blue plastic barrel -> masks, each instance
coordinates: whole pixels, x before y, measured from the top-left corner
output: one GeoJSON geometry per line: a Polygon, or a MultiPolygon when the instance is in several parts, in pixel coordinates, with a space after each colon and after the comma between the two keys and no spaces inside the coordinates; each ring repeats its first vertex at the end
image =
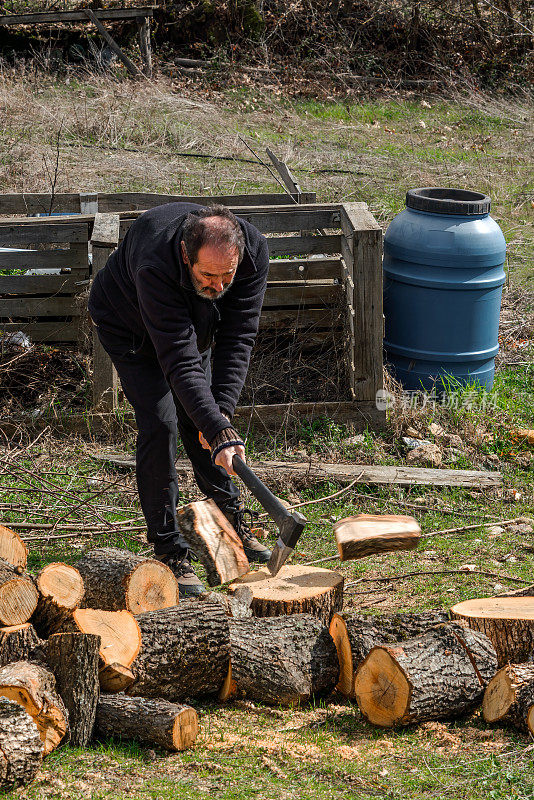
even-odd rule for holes
{"type": "Polygon", "coordinates": [[[502,288],[505,281],[504,265],[506,245],[501,229],[489,215],[491,198],[478,192],[449,188],[418,188],[407,192],[405,209],[392,220],[384,238],[384,299],[386,360],[405,389],[446,390],[452,384],[473,384],[490,389],[494,380],[495,356],[498,351],[498,333],[502,288]]]}

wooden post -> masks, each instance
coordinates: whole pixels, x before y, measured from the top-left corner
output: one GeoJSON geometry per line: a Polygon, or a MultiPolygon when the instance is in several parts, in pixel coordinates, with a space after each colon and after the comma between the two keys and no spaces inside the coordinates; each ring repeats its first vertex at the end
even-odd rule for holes
{"type": "Polygon", "coordinates": [[[152,59],[150,33],[150,17],[146,17],[141,20],[138,20],[138,30],[140,51],[143,61],[143,71],[146,77],[151,78],[152,76],[152,59]]]}
{"type": "Polygon", "coordinates": [[[88,8],[82,10],[85,14],[96,27],[109,46],[118,57],[124,64],[128,70],[134,77],[138,77],[141,73],[137,66],[127,57],[113,38],[92,10],[88,8]]]}
{"type": "MultiPolygon", "coordinates": [[[[108,411],[114,411],[117,407],[117,393],[118,379],[116,371],[108,355],[99,340],[96,327],[93,328],[93,407],[108,411]]],[[[91,241],[92,251],[93,281],[100,269],[105,266],[109,257],[118,245],[119,233],[119,214],[96,214],[91,241]]]]}

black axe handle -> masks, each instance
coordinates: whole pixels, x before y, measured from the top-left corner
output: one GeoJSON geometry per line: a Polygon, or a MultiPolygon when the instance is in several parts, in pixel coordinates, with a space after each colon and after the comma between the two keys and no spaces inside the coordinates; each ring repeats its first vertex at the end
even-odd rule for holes
{"type": "Polygon", "coordinates": [[[232,461],[232,465],[236,473],[251,492],[280,528],[291,514],[280,501],[262,482],[239,456],[234,455],[232,461]]]}

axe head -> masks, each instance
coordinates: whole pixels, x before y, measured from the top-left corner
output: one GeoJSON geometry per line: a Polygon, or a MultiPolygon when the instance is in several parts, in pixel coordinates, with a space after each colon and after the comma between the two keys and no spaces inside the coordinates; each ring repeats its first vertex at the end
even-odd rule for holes
{"type": "Polygon", "coordinates": [[[287,512],[282,523],[279,527],[279,536],[276,543],[273,548],[267,567],[272,576],[276,575],[292,553],[305,527],[307,520],[303,515],[298,512],[287,512]]]}

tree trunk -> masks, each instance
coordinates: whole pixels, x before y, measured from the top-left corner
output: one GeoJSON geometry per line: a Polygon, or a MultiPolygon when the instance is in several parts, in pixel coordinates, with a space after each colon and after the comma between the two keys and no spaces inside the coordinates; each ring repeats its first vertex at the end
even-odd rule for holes
{"type": "Polygon", "coordinates": [[[344,696],[355,700],[354,683],[356,672],[361,663],[374,646],[382,644],[394,644],[422,634],[430,628],[448,621],[448,614],[437,611],[418,614],[403,613],[391,615],[367,616],[352,614],[334,614],[330,626],[330,632],[337,649],[340,665],[340,676],[337,688],[344,696]]]}
{"type": "Polygon", "coordinates": [[[61,620],[80,605],[84,594],[84,585],[82,577],[77,569],[64,563],[55,562],[48,565],[39,573],[36,579],[36,584],[40,594],[37,606],[33,616],[34,624],[42,636],[47,637],[61,624],[61,620]]]}
{"type": "Polygon", "coordinates": [[[509,664],[498,671],[486,688],[482,705],[483,715],[486,722],[495,722],[510,723],[522,731],[534,733],[532,726],[532,719],[529,720],[529,712],[534,706],[534,664],[509,664]]]}
{"type": "Polygon", "coordinates": [[[9,663],[18,661],[33,660],[36,652],[44,643],[38,636],[33,626],[29,623],[22,624],[4,628],[0,628],[0,668],[9,663]]]}
{"type": "Polygon", "coordinates": [[[98,673],[100,637],[92,634],[78,633],[65,633],[52,635],[47,642],[46,655],[49,664],[55,676],[57,689],[69,713],[69,741],[72,746],[82,747],[87,745],[92,737],[99,691],[99,680],[98,673]]]}
{"type": "Polygon", "coordinates": [[[12,565],[19,568],[22,573],[26,568],[28,549],[19,535],[7,527],[0,525],[0,560],[3,560],[12,565]]]}
{"type": "Polygon", "coordinates": [[[96,634],[101,637],[100,656],[100,662],[101,668],[118,663],[125,667],[129,667],[137,655],[141,645],[141,633],[135,618],[129,611],[108,612],[97,609],[77,609],[68,616],[64,618],[59,632],[96,634]]]}
{"type": "Polygon", "coordinates": [[[309,613],[266,619],[230,619],[231,669],[231,678],[235,683],[237,693],[257,701],[269,704],[287,706],[309,701],[313,696],[329,694],[336,685],[339,675],[339,664],[335,646],[326,626],[316,617],[309,613]]]}
{"type": "Polygon", "coordinates": [[[462,621],[468,624],[470,628],[484,633],[492,642],[497,653],[499,668],[509,662],[514,663],[521,663],[532,659],[534,655],[534,607],[531,600],[518,596],[509,597],[492,597],[465,601],[457,604],[451,608],[451,617],[462,621]]]}
{"type": "Polygon", "coordinates": [[[216,586],[232,581],[249,572],[250,566],[239,537],[230,523],[212,499],[189,504],[178,512],[178,516],[180,531],[189,546],[198,557],[206,569],[208,586],[216,586]]]}
{"type": "Polygon", "coordinates": [[[147,559],[128,551],[115,548],[98,548],[87,553],[77,564],[85,584],[84,607],[115,611],[126,609],[132,613],[137,614],[178,605],[179,587],[175,577],[170,568],[161,562],[154,559],[147,559]]]}
{"type": "Polygon", "coordinates": [[[64,737],[68,727],[68,713],[61,699],[56,690],[55,679],[50,671],[39,665],[26,661],[18,661],[0,668],[0,696],[18,702],[29,714],[36,723],[44,747],[43,756],[47,755],[58,746],[64,737]]]}
{"type": "Polygon", "coordinates": [[[410,550],[418,547],[421,531],[419,525],[413,517],[394,515],[375,515],[361,514],[339,520],[334,527],[334,531],[339,554],[341,561],[352,560],[381,553],[400,550],[410,550]]]}
{"type": "Polygon", "coordinates": [[[333,613],[342,609],[343,603],[343,587],[344,579],[342,575],[330,570],[302,565],[285,565],[275,577],[271,576],[266,567],[259,569],[244,576],[233,583],[228,589],[231,594],[239,587],[247,586],[251,589],[253,597],[251,606],[254,615],[258,617],[266,617],[305,613],[315,614],[328,625],[333,613]]]}
{"type": "Polygon", "coordinates": [[[173,701],[180,701],[189,697],[215,694],[220,690],[228,670],[230,651],[228,620],[222,608],[217,604],[207,601],[183,601],[175,608],[145,613],[136,617],[142,636],[142,647],[131,667],[135,680],[127,691],[128,695],[161,698],[173,701]]]}
{"type": "Polygon", "coordinates": [[[354,688],[357,703],[363,715],[373,724],[386,727],[396,726],[460,715],[476,706],[482,698],[484,688],[495,673],[497,662],[495,653],[489,640],[480,633],[451,623],[431,629],[420,636],[395,645],[374,646],[357,670],[354,688]]]}
{"type": "Polygon", "coordinates": [[[96,723],[96,733],[102,737],[113,736],[157,745],[171,751],[182,751],[192,747],[198,734],[198,713],[188,705],[179,705],[163,700],[149,699],[119,695],[101,695],[98,705],[96,723]]]}
{"type": "Polygon", "coordinates": [[[43,756],[43,745],[36,725],[32,718],[18,703],[4,698],[0,698],[0,789],[10,789],[16,786],[28,783],[34,779],[41,765],[43,756]]]}
{"type": "Polygon", "coordinates": [[[14,567],[3,560],[0,564],[0,624],[7,626],[19,625],[28,621],[36,608],[38,599],[38,592],[32,580],[27,575],[21,574],[20,567],[14,567]]]}

